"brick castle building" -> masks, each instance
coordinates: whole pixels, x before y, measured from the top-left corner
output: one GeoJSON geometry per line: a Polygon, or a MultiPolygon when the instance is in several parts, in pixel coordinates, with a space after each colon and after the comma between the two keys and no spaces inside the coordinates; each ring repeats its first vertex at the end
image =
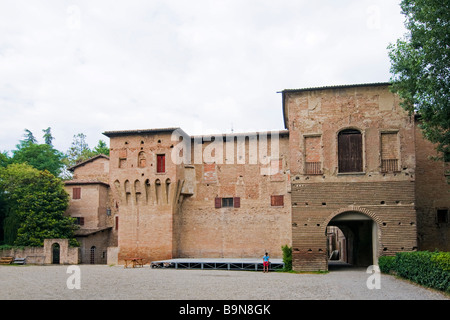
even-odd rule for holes
{"type": "Polygon", "coordinates": [[[65,183],[72,200],[67,214],[76,217],[81,227],[76,238],[81,242],[82,263],[123,263],[124,258],[138,256],[149,261],[184,257],[201,258],[259,258],[267,251],[274,257],[282,258],[282,245],[293,246],[293,267],[297,270],[326,270],[333,252],[339,259],[355,265],[364,266],[376,263],[379,256],[417,250],[450,250],[450,228],[449,221],[450,193],[445,164],[428,158],[436,155],[433,145],[422,138],[417,119],[403,110],[396,95],[390,92],[388,83],[377,83],[289,90],[281,91],[284,130],[265,132],[203,136],[190,136],[178,128],[118,131],[104,132],[110,139],[110,156],[98,156],[72,167],[73,179],[65,183]]]}

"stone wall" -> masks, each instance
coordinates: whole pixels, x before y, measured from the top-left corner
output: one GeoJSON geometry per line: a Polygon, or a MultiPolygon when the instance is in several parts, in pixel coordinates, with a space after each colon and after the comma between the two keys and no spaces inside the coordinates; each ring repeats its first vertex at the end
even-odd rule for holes
{"type": "Polygon", "coordinates": [[[67,239],[45,239],[44,242],[44,247],[25,247],[22,249],[6,249],[0,250],[0,257],[5,257],[10,256],[14,258],[26,258],[26,264],[39,264],[37,265],[51,264],[53,263],[52,259],[53,257],[52,246],[57,243],[60,247],[60,264],[79,264],[81,260],[80,253],[80,248],[76,247],[69,247],[67,239]]]}

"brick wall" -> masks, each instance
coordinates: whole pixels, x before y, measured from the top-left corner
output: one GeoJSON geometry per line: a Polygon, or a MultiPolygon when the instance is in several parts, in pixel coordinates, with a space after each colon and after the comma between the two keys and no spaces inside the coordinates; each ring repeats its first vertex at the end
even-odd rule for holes
{"type": "MultiPolygon", "coordinates": [[[[290,225],[291,217],[289,187],[290,189],[288,162],[289,148],[287,135],[285,133],[279,137],[279,153],[273,159],[271,151],[271,137],[268,140],[267,159],[262,156],[253,164],[251,141],[247,139],[244,145],[238,146],[238,138],[234,139],[232,145],[228,144],[228,148],[235,150],[232,154],[226,152],[227,145],[223,145],[223,158],[220,164],[194,164],[197,182],[193,196],[186,198],[175,219],[177,232],[177,257],[261,257],[266,250],[275,258],[282,258],[281,246],[291,244],[291,229],[290,225]],[[240,203],[238,208],[215,208],[215,200],[217,198],[239,198],[240,203]],[[280,206],[272,206],[271,195],[279,195],[283,197],[284,204],[280,206]],[[245,152],[237,153],[240,147],[244,148],[245,152]]],[[[201,150],[208,150],[209,143],[204,143],[201,150]]],[[[257,137],[253,142],[260,143],[257,137]]]]}
{"type": "MultiPolygon", "coordinates": [[[[332,218],[347,212],[356,212],[372,221],[376,235],[370,250],[375,250],[371,263],[380,255],[390,255],[402,250],[415,250],[417,246],[416,233],[416,216],[414,208],[414,177],[415,173],[414,120],[399,105],[398,98],[390,92],[387,84],[381,84],[302,90],[287,90],[283,92],[285,119],[285,125],[289,129],[290,165],[292,180],[292,243],[294,250],[294,268],[298,270],[327,270],[326,229],[332,218]],[[343,172],[339,166],[339,133],[347,129],[360,133],[362,146],[358,150],[363,166],[356,172],[343,172]],[[319,159],[318,150],[320,154],[321,164],[321,174],[311,172],[306,166],[311,158],[319,159]],[[394,157],[398,159],[397,170],[382,170],[384,157],[394,157]]],[[[355,240],[354,246],[362,245],[355,240]]],[[[344,226],[353,227],[349,222],[344,226]]]]}
{"type": "Polygon", "coordinates": [[[122,134],[118,136],[111,137],[110,144],[110,171],[111,195],[117,208],[115,215],[118,220],[118,244],[119,248],[118,261],[123,264],[123,258],[134,257],[141,257],[150,260],[156,260],[172,258],[173,244],[173,216],[176,209],[174,202],[176,201],[177,167],[171,160],[171,153],[174,143],[171,139],[171,132],[161,132],[152,134],[122,134]],[[166,157],[164,172],[158,173],[156,167],[158,154],[166,157]],[[142,160],[145,155],[145,164],[142,160]]]}
{"type": "Polygon", "coordinates": [[[437,156],[434,145],[423,138],[420,128],[416,127],[416,157],[417,161],[416,178],[416,194],[417,196],[416,203],[418,218],[418,235],[419,249],[433,251],[437,249],[444,251],[450,251],[450,221],[440,223],[437,219],[437,210],[442,209],[449,210],[450,206],[450,186],[446,180],[445,173],[446,169],[445,164],[441,161],[436,161],[429,157],[437,156]]]}
{"type": "MultiPolygon", "coordinates": [[[[176,144],[169,133],[155,133],[148,136],[125,134],[111,138],[111,165],[110,180],[114,186],[112,190],[112,196],[119,205],[117,215],[119,220],[118,243],[120,248],[119,261],[123,258],[136,255],[152,260],[157,260],[175,257],[259,257],[269,250],[273,257],[281,257],[281,246],[291,243],[289,178],[288,161],[288,140],[286,132],[280,139],[280,151],[274,159],[271,152],[271,137],[267,138],[267,154],[256,153],[256,161],[248,140],[237,138],[228,144],[206,137],[196,137],[193,141],[202,140],[200,144],[192,143],[190,152],[192,165],[175,165],[171,159],[172,151],[176,144]],[[166,154],[166,173],[160,174],[155,172],[155,154],[166,154]],[[216,208],[216,198],[230,198],[240,203],[236,206],[216,208]],[[138,164],[139,153],[146,152],[146,168],[141,168],[138,164]],[[282,205],[272,206],[271,195],[283,196],[282,205]],[[126,153],[126,167],[120,167],[120,159],[125,160],[126,153]],[[203,158],[199,164],[197,160],[199,152],[203,158]]],[[[251,140],[258,144],[260,140],[251,140]]]]}
{"type": "Polygon", "coordinates": [[[376,224],[378,236],[378,245],[376,255],[393,255],[397,252],[415,250],[417,246],[416,235],[416,216],[414,208],[414,183],[407,181],[401,182],[381,182],[309,183],[300,184],[294,183],[292,187],[292,227],[293,258],[295,267],[299,270],[327,270],[326,230],[331,220],[341,214],[348,212],[358,212],[370,218],[376,224]]]}

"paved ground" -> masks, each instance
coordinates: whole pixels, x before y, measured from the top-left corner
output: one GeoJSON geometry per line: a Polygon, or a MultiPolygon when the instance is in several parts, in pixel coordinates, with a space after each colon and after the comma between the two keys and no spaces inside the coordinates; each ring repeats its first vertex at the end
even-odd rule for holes
{"type": "Polygon", "coordinates": [[[309,274],[267,273],[246,271],[151,269],[147,264],[144,268],[126,269],[121,266],[91,265],[79,265],[81,289],[68,289],[68,278],[70,286],[76,284],[73,280],[75,273],[67,273],[69,266],[0,266],[0,299],[24,299],[65,300],[80,299],[84,300],[117,299],[126,300],[130,299],[195,300],[263,300],[267,299],[284,300],[316,299],[325,300],[424,300],[449,299],[449,297],[438,292],[426,289],[388,275],[381,275],[380,281],[381,289],[368,289],[366,283],[371,274],[366,273],[366,269],[344,269],[332,271],[327,274],[309,274]]]}

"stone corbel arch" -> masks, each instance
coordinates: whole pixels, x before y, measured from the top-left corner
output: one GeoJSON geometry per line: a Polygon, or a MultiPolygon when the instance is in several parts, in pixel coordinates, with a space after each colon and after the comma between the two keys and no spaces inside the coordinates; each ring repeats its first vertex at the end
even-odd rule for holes
{"type": "Polygon", "coordinates": [[[332,219],[340,214],[347,212],[357,212],[365,215],[369,217],[374,221],[377,223],[379,230],[381,230],[382,222],[378,216],[373,212],[369,210],[366,208],[358,206],[350,205],[350,206],[343,208],[341,208],[331,213],[325,220],[323,224],[323,226],[326,230],[326,228],[332,219]]]}

